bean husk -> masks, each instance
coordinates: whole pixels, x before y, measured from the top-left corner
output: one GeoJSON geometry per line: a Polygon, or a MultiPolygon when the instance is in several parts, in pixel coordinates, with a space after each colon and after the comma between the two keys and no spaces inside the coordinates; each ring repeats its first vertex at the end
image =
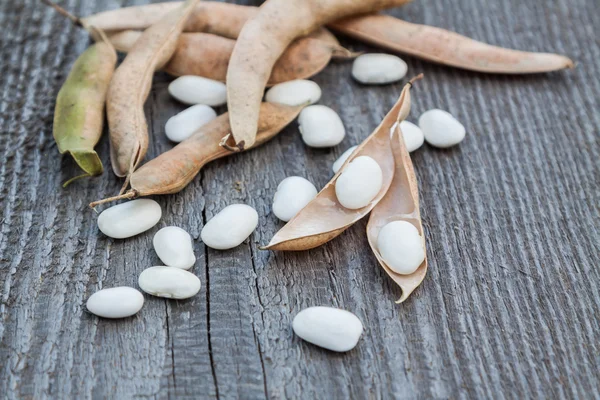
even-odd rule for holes
{"type": "Polygon", "coordinates": [[[227,74],[228,107],[230,115],[233,139],[237,148],[242,149],[253,144],[256,136],[259,108],[263,94],[274,64],[292,41],[311,32],[320,26],[337,19],[356,14],[370,12],[404,4],[407,0],[268,0],[260,8],[258,13],[243,26],[232,54],[227,74]]]}
{"type": "MultiPolygon", "coordinates": [[[[142,166],[131,175],[131,188],[127,193],[89,204],[92,208],[99,204],[121,199],[152,195],[177,193],[183,189],[199,172],[204,165],[213,160],[234,154],[221,146],[218,141],[230,131],[229,119],[227,112],[202,127],[191,136],[170,150],[160,155],[142,166]]],[[[296,118],[304,106],[289,106],[272,103],[262,103],[259,121],[259,133],[253,148],[272,139],[296,118]]]]}
{"type": "MultiPolygon", "coordinates": [[[[207,33],[183,33],[180,37],[175,53],[164,68],[165,72],[174,76],[196,75],[219,81],[225,82],[228,64],[235,44],[234,40],[207,33]]],[[[276,62],[267,85],[269,86],[296,79],[306,79],[319,73],[330,61],[332,57],[347,58],[355,55],[341,47],[333,36],[323,28],[305,37],[294,41],[276,62]]],[[[110,40],[119,51],[128,52],[143,33],[139,31],[127,30],[110,35],[110,40]]]]}
{"type": "Polygon", "coordinates": [[[361,143],[331,180],[318,194],[315,198],[281,229],[274,236],[268,245],[262,248],[266,250],[300,251],[311,249],[322,245],[338,236],[345,230],[365,216],[373,209],[386,194],[392,182],[395,170],[394,156],[390,147],[390,130],[397,120],[404,120],[410,111],[410,91],[412,81],[404,87],[397,102],[370,136],[361,143]],[[350,162],[360,156],[368,156],[374,159],[382,169],[383,177],[383,182],[381,190],[368,206],[355,210],[346,209],[339,203],[335,191],[335,185],[338,178],[344,171],[350,162]]]}
{"type": "MultiPolygon", "coordinates": [[[[206,1],[198,4],[183,27],[185,32],[206,32],[233,39],[237,37],[246,21],[255,15],[258,11],[258,7],[245,6],[227,3],[206,1]]],[[[85,23],[94,25],[106,31],[143,30],[156,23],[167,13],[172,11],[182,4],[182,2],[166,2],[137,6],[127,7],[101,12],[82,19],[85,23]]]]}
{"type": "Polygon", "coordinates": [[[350,18],[330,23],[329,27],[353,38],[390,50],[410,55],[430,61],[463,69],[487,73],[520,74],[541,73],[569,68],[573,68],[574,64],[572,60],[562,55],[547,53],[537,53],[512,50],[486,44],[440,28],[410,23],[391,16],[376,14],[350,18]]]}
{"type": "Polygon", "coordinates": [[[395,171],[393,179],[388,191],[384,197],[372,210],[367,227],[367,237],[372,250],[384,270],[402,290],[402,296],[396,303],[403,303],[414,290],[418,287],[425,277],[427,270],[427,257],[414,273],[408,275],[402,275],[395,272],[383,261],[377,246],[377,241],[380,230],[387,224],[394,221],[405,221],[414,225],[423,239],[423,245],[425,249],[424,233],[420,215],[418,187],[413,165],[408,151],[406,148],[400,126],[400,118],[392,128],[391,146],[395,164],[395,171]]]}
{"type": "Polygon", "coordinates": [[[100,139],[103,131],[104,121],[104,108],[107,90],[116,65],[117,57],[115,50],[110,43],[99,36],[100,40],[88,48],[78,57],[57,96],[54,118],[53,135],[61,154],[69,153],[78,165],[85,173],[69,180],[63,185],[66,186],[74,180],[82,177],[100,175],[103,171],[103,165],[94,148],[100,139]]]}
{"type": "MultiPolygon", "coordinates": [[[[108,91],[107,106],[111,144],[111,161],[114,172],[119,177],[130,176],[137,167],[146,154],[148,146],[148,129],[143,107],[150,90],[154,71],[163,68],[175,51],[180,33],[187,18],[199,0],[189,0],[181,6],[170,12],[159,21],[146,30],[135,44],[123,62],[115,72],[108,91]]],[[[126,180],[123,190],[128,185],[126,180]]]]}

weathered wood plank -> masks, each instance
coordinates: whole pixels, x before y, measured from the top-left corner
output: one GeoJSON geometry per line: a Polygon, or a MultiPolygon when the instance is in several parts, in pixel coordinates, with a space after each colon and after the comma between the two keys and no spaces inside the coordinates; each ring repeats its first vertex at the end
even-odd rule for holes
{"type": "MultiPolygon", "coordinates": [[[[424,0],[391,12],[412,21],[444,27],[490,43],[522,49],[564,52],[580,64],[574,71],[527,77],[488,76],[445,68],[406,57],[410,73],[424,72],[427,78],[415,85],[412,120],[428,108],[441,107],[455,114],[468,128],[468,137],[458,148],[442,151],[425,146],[413,155],[419,181],[431,273],[409,301],[399,306],[392,303],[400,294],[369,252],[363,220],[331,243],[307,253],[274,253],[257,250],[282,226],[269,209],[277,184],[288,175],[302,175],[321,187],[331,178],[330,165],[342,151],[366,137],[392,105],[403,84],[367,88],[350,81],[350,63],[335,62],[315,78],[325,93],[321,102],[339,111],[349,134],[343,144],[329,151],[305,148],[294,124],[260,149],[209,164],[192,184],[179,194],[156,198],[163,208],[163,220],[147,234],[121,242],[100,236],[87,202],[116,192],[121,184],[109,171],[102,177],[60,190],[59,184],[77,172],[70,160],[58,158],[51,131],[54,98],[74,59],[89,44],[86,36],[34,0],[0,3],[2,73],[0,77],[0,279],[0,392],[7,398],[553,398],[599,398],[600,291],[598,285],[600,174],[598,61],[600,47],[595,35],[596,4],[589,0],[542,2],[460,0],[451,6],[424,0]],[[168,301],[148,296],[143,310],[135,317],[119,322],[98,319],[85,312],[85,299],[100,287],[135,285],[140,271],[160,262],[151,248],[152,233],[167,225],[183,226],[191,232],[198,261],[194,269],[204,285],[199,295],[189,301],[168,301]],[[367,330],[357,348],[343,356],[323,351],[292,336],[291,321],[298,310],[311,305],[328,305],[350,309],[362,319],[367,330]],[[223,207],[238,201],[253,205],[261,216],[258,230],[239,248],[224,252],[206,249],[198,237],[205,222],[223,207]]],[[[165,121],[185,106],[170,100],[166,88],[170,78],[158,73],[146,110],[152,132],[149,159],[172,147],[162,134],[165,121]]],[[[145,2],[112,0],[98,4],[69,0],[62,5],[81,14],[145,2]]],[[[99,152],[108,167],[108,140],[102,139],[99,152]]],[[[376,50],[342,38],[343,44],[356,50],[376,50]]]]}

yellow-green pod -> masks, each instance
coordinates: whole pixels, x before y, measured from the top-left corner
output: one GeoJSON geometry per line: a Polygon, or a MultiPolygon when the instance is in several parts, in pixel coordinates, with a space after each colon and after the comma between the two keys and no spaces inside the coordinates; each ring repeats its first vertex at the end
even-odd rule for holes
{"type": "Polygon", "coordinates": [[[56,102],[54,121],[53,134],[61,154],[69,153],[85,173],[69,180],[62,186],[66,186],[74,180],[82,177],[100,175],[103,171],[103,165],[94,148],[100,139],[103,131],[105,102],[107,90],[114,72],[117,59],[116,51],[110,43],[102,38],[104,34],[100,33],[100,41],[91,46],[77,59],[59,93],[56,102]]]}

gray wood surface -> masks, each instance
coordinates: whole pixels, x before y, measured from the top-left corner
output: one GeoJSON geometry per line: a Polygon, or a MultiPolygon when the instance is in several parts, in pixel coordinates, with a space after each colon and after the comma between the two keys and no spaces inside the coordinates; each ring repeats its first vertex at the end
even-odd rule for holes
{"type": "MultiPolygon", "coordinates": [[[[289,175],[302,175],[322,187],[331,176],[330,165],[345,149],[366,137],[394,102],[403,84],[366,88],[350,80],[350,62],[336,62],[315,78],[324,92],[321,103],[338,110],[349,132],[342,145],[327,151],[305,148],[294,123],[265,147],[212,163],[180,194],[155,198],[164,209],[161,223],[146,234],[127,240],[111,240],[98,232],[95,213],[87,208],[87,202],[116,193],[121,184],[108,170],[101,178],[78,182],[63,190],[59,184],[78,172],[71,160],[59,157],[51,131],[55,97],[75,58],[89,44],[87,36],[36,0],[0,1],[0,154],[0,399],[248,398],[517,399],[600,398],[599,184],[600,60],[598,3],[594,0],[417,1],[391,13],[409,20],[444,27],[493,44],[522,49],[566,53],[579,63],[576,70],[526,77],[490,76],[452,69],[405,57],[411,75],[424,71],[426,78],[415,86],[412,120],[428,108],[439,107],[450,111],[467,126],[467,139],[459,146],[444,152],[425,146],[413,155],[420,186],[430,268],[426,281],[404,305],[393,304],[401,293],[385,275],[368,248],[364,220],[331,243],[307,253],[274,253],[257,250],[282,226],[269,210],[277,183],[289,175]],[[139,315],[122,321],[101,320],[85,312],[85,299],[99,288],[135,284],[141,270],[160,263],[151,246],[152,234],[167,224],[181,226],[192,232],[198,261],[193,271],[202,279],[202,291],[189,301],[168,301],[148,296],[139,315]],[[357,314],[367,328],[357,348],[344,355],[324,351],[294,337],[290,321],[301,308],[316,305],[341,307],[357,314]],[[259,227],[246,243],[231,251],[208,250],[198,238],[203,224],[224,206],[239,201],[255,206],[261,216],[259,227]]],[[[185,107],[170,99],[166,90],[170,77],[158,74],[147,107],[152,136],[148,159],[171,148],[162,131],[167,118],[185,107]]],[[[146,2],[142,0],[62,1],[64,7],[81,14],[146,2]]],[[[98,149],[108,167],[108,139],[104,137],[98,149]]],[[[349,39],[341,42],[355,50],[376,51],[349,39]]]]}

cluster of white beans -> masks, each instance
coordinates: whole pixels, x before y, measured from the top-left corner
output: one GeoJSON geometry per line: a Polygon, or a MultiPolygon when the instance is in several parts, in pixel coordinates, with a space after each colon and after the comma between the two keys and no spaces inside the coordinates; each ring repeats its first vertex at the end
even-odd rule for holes
{"type": "MultiPolygon", "coordinates": [[[[185,299],[195,296],[202,286],[199,278],[189,271],[195,264],[196,260],[191,236],[183,229],[172,225],[159,230],[153,237],[153,248],[164,265],[147,268],[139,275],[138,284],[141,290],[150,295],[173,299],[185,299]]],[[[154,227],[161,220],[162,212],[159,203],[148,199],[137,199],[108,208],[99,215],[97,223],[101,232],[110,237],[117,239],[125,239],[142,233],[154,227]]],[[[204,227],[201,234],[204,244],[211,248],[224,250],[238,246],[253,232],[258,223],[258,215],[252,207],[242,204],[235,204],[225,208],[211,219],[204,227]]],[[[123,286],[100,290],[94,294],[87,300],[87,308],[92,313],[105,318],[122,318],[134,315],[141,309],[144,303],[144,296],[135,288],[123,286]]]]}
{"type": "MultiPolygon", "coordinates": [[[[147,268],[139,275],[138,284],[141,290],[153,296],[176,299],[195,297],[201,286],[199,278],[189,271],[196,263],[191,235],[181,228],[169,225],[159,230],[153,237],[154,250],[164,265],[147,268]]],[[[321,99],[321,89],[316,83],[308,80],[296,80],[272,86],[265,95],[266,101],[292,105],[310,104],[300,114],[298,119],[300,135],[308,147],[323,148],[336,146],[342,142],[346,134],[343,122],[337,113],[327,106],[314,104],[321,99]]],[[[196,76],[183,76],[170,83],[168,90],[172,97],[191,106],[168,120],[164,129],[168,139],[174,142],[181,142],[218,116],[212,107],[226,104],[226,86],[220,82],[196,76]]],[[[293,321],[293,332],[306,341],[336,352],[347,352],[356,346],[364,328],[358,317],[348,311],[326,307],[310,307],[298,313],[293,321]]],[[[373,157],[359,156],[345,164],[359,146],[351,146],[333,163],[332,170],[335,175],[344,167],[335,182],[335,192],[340,205],[349,209],[358,209],[368,206],[381,191],[383,174],[380,166],[373,157]]],[[[423,236],[414,225],[405,221],[392,221],[383,227],[378,235],[377,246],[381,257],[394,272],[405,275],[413,273],[424,261],[425,253],[423,236]]],[[[243,243],[257,227],[259,218],[255,209],[245,204],[234,204],[224,208],[205,224],[201,232],[201,239],[206,246],[219,250],[233,249],[243,243]]],[[[426,142],[435,147],[446,148],[459,143],[465,136],[465,127],[445,110],[433,109],[422,114],[417,125],[408,121],[401,121],[400,127],[407,150],[412,153],[426,142]]],[[[114,206],[102,212],[98,218],[98,227],[105,235],[117,239],[129,238],[153,228],[160,220],[162,213],[159,204],[152,200],[140,199],[114,206]]],[[[123,286],[100,290],[88,298],[87,307],[90,312],[105,318],[123,318],[136,314],[144,305],[144,296],[135,288],[123,286]]],[[[406,62],[395,56],[386,54],[366,54],[355,58],[351,74],[359,83],[379,85],[396,82],[405,77],[407,70],[406,62]]],[[[280,182],[274,194],[272,212],[279,219],[285,222],[289,221],[317,196],[317,188],[308,180],[299,176],[290,176],[280,182]]]]}

